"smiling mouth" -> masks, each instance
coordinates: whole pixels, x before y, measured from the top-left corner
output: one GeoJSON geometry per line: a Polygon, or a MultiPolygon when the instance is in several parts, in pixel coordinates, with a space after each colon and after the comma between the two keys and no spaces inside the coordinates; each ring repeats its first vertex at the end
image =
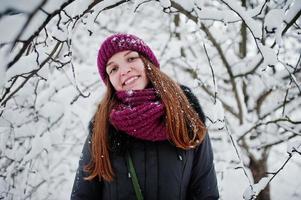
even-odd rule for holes
{"type": "Polygon", "coordinates": [[[130,84],[134,82],[139,78],[140,78],[139,74],[138,76],[134,76],[126,80],[122,85],[125,86],[130,84]]]}

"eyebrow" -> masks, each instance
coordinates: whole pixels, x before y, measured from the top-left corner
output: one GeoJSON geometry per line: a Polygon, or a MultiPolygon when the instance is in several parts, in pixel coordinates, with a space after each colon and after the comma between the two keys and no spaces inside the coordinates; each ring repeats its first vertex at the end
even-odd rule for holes
{"type": "MultiPolygon", "coordinates": [[[[123,56],[125,57],[126,56],[132,52],[134,51],[128,50],[123,56]]],[[[113,61],[109,62],[106,66],[107,67],[113,63],[113,61]]]]}

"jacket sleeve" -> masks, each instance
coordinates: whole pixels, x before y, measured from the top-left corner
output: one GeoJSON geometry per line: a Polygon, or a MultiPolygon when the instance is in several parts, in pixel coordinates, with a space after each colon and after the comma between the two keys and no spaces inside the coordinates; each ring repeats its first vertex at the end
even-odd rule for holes
{"type": "Polygon", "coordinates": [[[215,200],[219,198],[219,193],[218,191],[216,175],[213,162],[213,155],[209,136],[206,134],[205,138],[201,144],[196,148],[195,153],[192,170],[191,177],[189,185],[189,192],[188,196],[191,197],[187,199],[198,200],[215,200]]]}
{"type": "MultiPolygon", "coordinates": [[[[215,200],[219,198],[219,194],[217,184],[217,180],[213,160],[213,153],[211,144],[210,139],[208,133],[207,133],[204,139],[200,145],[195,149],[194,156],[193,164],[187,197],[187,199],[198,200],[215,200]]],[[[184,86],[180,86],[183,90],[191,104],[198,114],[200,118],[205,125],[205,116],[199,103],[196,97],[190,90],[190,89],[184,86]]]]}
{"type": "Polygon", "coordinates": [[[89,128],[89,134],[87,137],[83,147],[82,154],[79,161],[79,165],[76,174],[75,179],[73,185],[71,196],[71,200],[101,200],[101,182],[96,178],[90,181],[91,180],[85,180],[84,178],[88,176],[88,172],[84,171],[84,166],[88,164],[90,162],[91,156],[91,146],[92,128],[92,124],[90,121],[89,128]]]}

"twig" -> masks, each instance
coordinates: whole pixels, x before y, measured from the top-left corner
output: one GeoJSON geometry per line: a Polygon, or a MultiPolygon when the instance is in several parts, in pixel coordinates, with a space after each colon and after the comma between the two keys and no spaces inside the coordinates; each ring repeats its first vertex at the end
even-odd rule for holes
{"type": "Polygon", "coordinates": [[[41,64],[39,69],[33,70],[33,73],[32,73],[27,77],[26,78],[13,92],[11,92],[9,96],[4,100],[3,101],[0,105],[3,106],[5,106],[8,100],[17,92],[30,80],[30,78],[34,76],[38,71],[42,69],[45,64],[50,60],[50,56],[51,58],[57,50],[61,43],[62,42],[57,42],[55,46],[50,54],[41,64]]]}
{"type": "Polygon", "coordinates": [[[271,124],[278,124],[276,123],[285,121],[289,122],[293,124],[301,124],[301,121],[293,121],[289,118],[287,117],[285,118],[281,118],[273,120],[272,120],[265,122],[260,122],[260,119],[258,122],[260,123],[257,123],[252,127],[249,129],[243,134],[239,137],[237,141],[238,141],[242,140],[245,136],[253,130],[256,129],[261,126],[265,126],[271,124]]]}
{"type": "Polygon", "coordinates": [[[214,104],[216,103],[217,93],[216,89],[217,89],[216,81],[215,79],[215,75],[211,61],[208,54],[207,49],[205,45],[205,43],[203,43],[203,47],[205,51],[206,56],[211,70],[211,73],[215,90],[214,95],[214,104]]]}
{"type": "Polygon", "coordinates": [[[16,37],[16,38],[12,44],[11,49],[12,51],[15,46],[17,42],[25,31],[28,26],[28,25],[34,16],[39,10],[39,9],[43,7],[47,1],[48,0],[44,0],[33,10],[34,11],[30,13],[26,21],[23,26],[20,30],[20,31],[16,37]]]}
{"type": "Polygon", "coordinates": [[[240,161],[241,168],[242,168],[244,173],[247,178],[248,181],[251,188],[253,188],[251,182],[251,180],[248,175],[247,170],[246,170],[241,157],[237,147],[238,145],[236,141],[238,140],[234,140],[232,135],[229,130],[227,123],[227,120],[225,119],[224,118],[226,131],[231,141],[232,145],[233,146],[238,157],[240,161]]]}
{"type": "Polygon", "coordinates": [[[60,13],[60,11],[70,4],[76,0],[70,0],[64,3],[63,3],[59,9],[54,11],[53,13],[49,15],[39,28],[38,27],[34,34],[31,35],[28,39],[24,41],[24,43],[22,47],[15,57],[8,63],[6,68],[8,69],[14,65],[20,58],[26,50],[28,46],[33,40],[34,38],[40,34],[41,30],[43,30],[46,25],[50,22],[53,17],[60,13]]]}
{"type": "MultiPolygon", "coordinates": [[[[230,80],[236,101],[237,103],[239,120],[242,125],[243,121],[243,115],[241,102],[238,94],[237,87],[231,67],[222,50],[220,46],[215,39],[207,27],[202,23],[201,24],[201,28],[206,34],[207,35],[209,40],[211,41],[213,45],[217,50],[225,67],[226,67],[230,80]]],[[[189,12],[185,10],[182,6],[177,3],[173,1],[171,1],[171,5],[176,9],[187,17],[192,20],[196,23],[198,23],[198,18],[195,16],[194,16],[189,12]]]]}

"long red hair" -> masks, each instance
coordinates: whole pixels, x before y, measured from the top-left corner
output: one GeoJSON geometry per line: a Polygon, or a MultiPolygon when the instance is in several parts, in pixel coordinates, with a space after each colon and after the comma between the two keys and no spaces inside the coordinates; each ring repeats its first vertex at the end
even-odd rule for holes
{"type": "MultiPolygon", "coordinates": [[[[207,130],[205,126],[194,109],[193,109],[184,93],[178,84],[161,71],[148,60],[144,57],[140,56],[146,68],[146,74],[156,91],[157,91],[165,106],[166,114],[166,121],[165,121],[169,137],[172,143],[179,148],[184,149],[188,149],[193,148],[201,142],[204,138],[207,130]]],[[[107,181],[112,181],[114,177],[114,172],[110,160],[108,135],[109,133],[109,115],[112,108],[116,103],[116,99],[114,97],[114,89],[107,77],[107,90],[102,100],[99,105],[94,118],[91,155],[91,162],[84,168],[90,175],[85,179],[90,180],[96,177],[101,178],[107,181]]]]}

